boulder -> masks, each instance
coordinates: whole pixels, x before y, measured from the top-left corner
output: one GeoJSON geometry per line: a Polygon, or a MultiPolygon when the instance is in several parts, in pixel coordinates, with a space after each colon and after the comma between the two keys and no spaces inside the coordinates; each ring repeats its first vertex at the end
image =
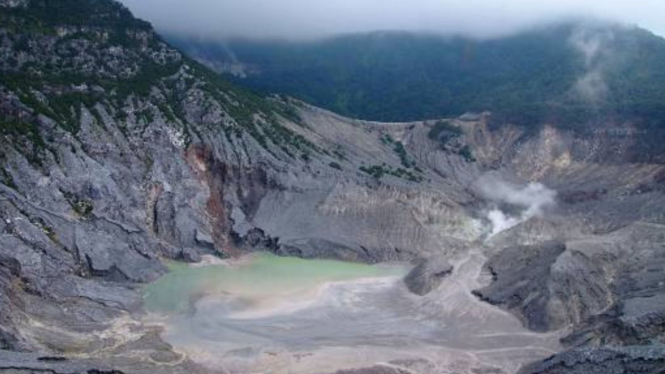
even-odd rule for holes
{"type": "Polygon", "coordinates": [[[434,257],[429,259],[424,260],[408,273],[404,279],[404,282],[409,290],[416,295],[424,296],[437,288],[448,275],[452,274],[453,270],[453,266],[445,259],[441,257],[434,257]]]}
{"type": "Polygon", "coordinates": [[[214,241],[210,235],[202,231],[197,229],[195,239],[197,244],[205,248],[213,250],[215,247],[214,241]]]}

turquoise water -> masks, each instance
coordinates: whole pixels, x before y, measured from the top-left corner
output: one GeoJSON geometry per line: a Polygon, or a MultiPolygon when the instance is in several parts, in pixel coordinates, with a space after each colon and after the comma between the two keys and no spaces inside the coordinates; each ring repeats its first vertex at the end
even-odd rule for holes
{"type": "Polygon", "coordinates": [[[325,373],[353,367],[369,367],[379,362],[425,358],[443,372],[473,373],[487,367],[503,368],[505,372],[515,372],[521,363],[546,357],[557,351],[559,336],[555,334],[537,334],[526,330],[518,319],[504,311],[478,300],[468,290],[481,287],[477,277],[481,272],[484,257],[477,255],[471,256],[457,267],[456,272],[434,292],[424,298],[411,294],[400,279],[408,269],[403,266],[374,266],[334,261],[297,259],[260,254],[229,263],[198,265],[170,263],[171,272],[145,288],[146,319],[162,327],[161,337],[193,361],[209,368],[234,374],[249,373],[325,373]],[[463,359],[470,370],[458,370],[463,359]]]}
{"type": "Polygon", "coordinates": [[[328,260],[307,260],[296,258],[280,257],[266,253],[254,255],[249,259],[244,259],[235,264],[216,264],[204,266],[193,266],[186,264],[173,262],[168,264],[170,272],[155,282],[146,286],[144,300],[147,311],[171,315],[186,312],[191,304],[202,296],[214,296],[239,298],[251,303],[257,303],[296,298],[315,292],[318,287],[326,283],[331,282],[402,275],[406,270],[402,267],[379,266],[328,260]]]}

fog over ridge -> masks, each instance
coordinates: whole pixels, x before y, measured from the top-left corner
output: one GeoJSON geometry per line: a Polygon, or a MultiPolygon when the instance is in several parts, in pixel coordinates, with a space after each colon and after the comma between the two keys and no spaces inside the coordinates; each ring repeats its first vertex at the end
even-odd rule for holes
{"type": "Polygon", "coordinates": [[[621,0],[596,1],[590,0],[543,0],[536,2],[528,0],[470,0],[463,2],[448,0],[338,0],[334,1],[312,0],[187,0],[121,0],[138,16],[153,22],[159,30],[171,33],[220,38],[229,37],[303,39],[313,39],[340,34],[384,30],[398,30],[461,35],[480,38],[488,38],[505,36],[536,25],[573,17],[584,17],[602,19],[643,27],[661,36],[665,35],[665,23],[660,15],[665,14],[665,2],[657,0],[636,0],[629,2],[621,0]]]}

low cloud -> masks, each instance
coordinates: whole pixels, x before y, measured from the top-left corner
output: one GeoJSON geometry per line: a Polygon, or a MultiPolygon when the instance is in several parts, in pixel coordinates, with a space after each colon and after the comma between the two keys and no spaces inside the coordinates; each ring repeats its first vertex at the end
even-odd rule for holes
{"type": "Polygon", "coordinates": [[[592,0],[468,0],[464,2],[453,0],[216,0],[121,0],[139,16],[153,22],[160,31],[218,38],[228,37],[310,39],[346,33],[388,30],[420,31],[488,38],[505,35],[546,22],[568,17],[585,17],[605,19],[641,26],[665,36],[665,25],[662,21],[662,16],[665,12],[665,2],[658,0],[635,0],[628,2],[621,0],[596,1],[592,0]]]}

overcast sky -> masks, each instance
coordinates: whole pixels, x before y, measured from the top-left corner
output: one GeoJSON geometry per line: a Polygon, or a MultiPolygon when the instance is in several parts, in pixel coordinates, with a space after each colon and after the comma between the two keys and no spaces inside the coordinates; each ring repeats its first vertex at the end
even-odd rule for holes
{"type": "Polygon", "coordinates": [[[382,30],[400,30],[438,32],[449,34],[463,34],[478,37],[489,37],[505,35],[535,25],[568,17],[588,17],[614,20],[648,29],[661,36],[665,36],[665,0],[121,0],[139,17],[149,20],[161,31],[216,37],[239,36],[254,38],[286,38],[309,39],[343,33],[382,30]]]}

